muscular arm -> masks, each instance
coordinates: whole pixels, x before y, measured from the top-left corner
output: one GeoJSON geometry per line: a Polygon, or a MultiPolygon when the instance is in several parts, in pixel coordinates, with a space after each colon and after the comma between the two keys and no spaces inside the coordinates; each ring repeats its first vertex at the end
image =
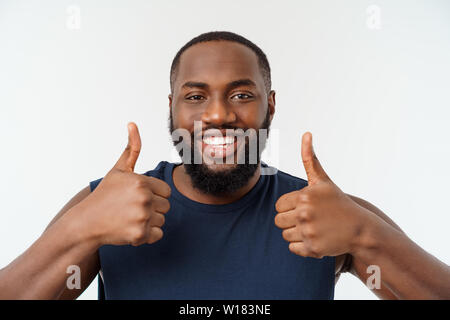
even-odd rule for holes
{"type": "Polygon", "coordinates": [[[89,187],[86,187],[67,203],[55,217],[40,237],[26,251],[7,266],[0,270],[0,299],[75,299],[81,294],[94,278],[99,269],[99,264],[96,244],[83,237],[82,229],[79,224],[74,223],[75,219],[70,219],[69,215],[74,214],[70,210],[76,210],[75,206],[90,194],[89,187]],[[66,286],[66,281],[69,276],[66,272],[68,265],[79,265],[81,270],[81,289],[68,290],[66,286]]]}
{"type": "Polygon", "coordinates": [[[370,274],[366,274],[367,266],[372,265],[379,265],[381,272],[381,289],[374,289],[374,293],[381,298],[388,299],[450,299],[450,270],[449,266],[440,261],[425,251],[416,244],[388,217],[380,210],[365,200],[356,197],[350,196],[358,204],[375,214],[364,248],[356,255],[352,256],[352,261],[350,272],[365,283],[370,274]]]}
{"type": "MultiPolygon", "coordinates": [[[[369,265],[367,265],[360,260],[353,257],[349,254],[346,254],[336,257],[336,283],[339,278],[342,271],[343,272],[342,268],[348,267],[348,270],[344,270],[344,272],[349,272],[361,280],[366,285],[367,278],[371,275],[366,272],[369,265]],[[347,259],[350,263],[349,266],[343,266],[347,259]]],[[[350,198],[361,206],[369,210],[374,213],[382,219],[387,223],[401,232],[403,231],[386,215],[379,209],[375,206],[368,202],[360,198],[350,195],[348,195],[350,198]]],[[[378,296],[381,299],[386,299],[393,300],[398,299],[385,284],[382,277],[381,284],[381,288],[373,290],[374,294],[378,296]]]]}
{"type": "Polygon", "coordinates": [[[162,227],[165,221],[164,214],[170,210],[169,198],[171,191],[170,186],[162,180],[156,178],[134,173],[134,168],[141,149],[141,140],[136,124],[128,123],[128,144],[113,168],[108,172],[94,192],[90,193],[88,186],[80,192],[63,208],[36,242],[20,256],[0,271],[0,299],[74,299],[88,286],[99,270],[98,248],[105,244],[114,245],[138,245],[155,243],[163,237],[162,227]],[[66,288],[67,268],[73,264],[81,268],[81,290],[70,291],[66,288]]]}

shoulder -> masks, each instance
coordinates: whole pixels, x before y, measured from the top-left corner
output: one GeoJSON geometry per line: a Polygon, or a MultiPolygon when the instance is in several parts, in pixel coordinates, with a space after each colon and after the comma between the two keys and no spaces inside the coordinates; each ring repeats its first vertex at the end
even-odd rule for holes
{"type": "Polygon", "coordinates": [[[144,175],[156,178],[163,180],[165,171],[167,167],[176,165],[174,163],[170,163],[166,161],[162,161],[153,169],[148,171],[143,174],[144,175]]]}

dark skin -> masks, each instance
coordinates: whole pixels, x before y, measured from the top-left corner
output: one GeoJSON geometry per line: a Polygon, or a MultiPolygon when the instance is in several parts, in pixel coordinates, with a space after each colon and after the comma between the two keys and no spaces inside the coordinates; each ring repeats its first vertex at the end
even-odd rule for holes
{"type": "MultiPolygon", "coordinates": [[[[170,208],[169,197],[171,190],[165,182],[133,173],[142,146],[137,126],[130,123],[128,144],[122,155],[93,193],[86,186],[58,213],[38,240],[20,256],[0,271],[0,299],[73,299],[79,296],[100,271],[98,248],[105,244],[151,244],[163,238],[161,227],[164,223],[164,215],[170,208]],[[80,290],[68,290],[65,285],[67,277],[66,267],[73,264],[80,265],[82,278],[80,290]]],[[[450,272],[449,267],[423,250],[412,241],[380,210],[365,200],[343,193],[326,174],[313,151],[311,134],[307,133],[302,140],[302,161],[308,176],[308,187],[283,195],[276,203],[274,222],[293,254],[318,258],[325,255],[336,256],[336,281],[339,276],[345,257],[352,256],[351,272],[365,283],[369,275],[365,269],[370,265],[378,265],[381,270],[381,288],[373,291],[382,299],[450,299],[450,272]]],[[[168,96],[175,127],[193,131],[193,120],[199,120],[206,126],[231,125],[238,128],[259,128],[268,111],[272,120],[275,112],[275,92],[266,90],[255,53],[243,45],[225,41],[196,44],[185,51],[181,58],[174,84],[174,91],[168,96]]],[[[176,188],[187,197],[198,202],[210,204],[223,204],[235,201],[247,193],[256,183],[261,175],[259,169],[246,186],[231,194],[216,196],[204,194],[194,188],[182,165],[174,170],[173,177],[176,188]]],[[[232,164],[211,165],[211,170],[228,170],[232,164]]]]}
{"type": "MultiPolygon", "coordinates": [[[[190,132],[194,132],[194,121],[202,121],[202,128],[217,127],[228,125],[238,128],[260,128],[268,111],[272,120],[275,110],[275,91],[267,91],[253,52],[249,50],[237,50],[226,42],[222,43],[219,42],[212,46],[207,43],[189,48],[181,57],[177,75],[173,85],[174,91],[169,97],[169,105],[173,118],[174,128],[185,128],[190,132]]],[[[175,185],[179,191],[195,201],[208,204],[223,204],[232,202],[240,198],[253,188],[260,176],[259,169],[246,186],[232,194],[217,196],[207,195],[192,187],[189,177],[186,173],[182,165],[175,168],[173,176],[175,185]]],[[[236,164],[222,164],[209,166],[214,170],[227,170],[236,164]]]]}
{"type": "MultiPolygon", "coordinates": [[[[310,198],[308,203],[300,203],[297,199],[297,193],[281,197],[277,203],[277,211],[281,212],[275,218],[275,224],[283,230],[282,235],[289,244],[289,249],[295,254],[306,256],[319,257],[326,255],[336,256],[336,282],[347,255],[352,255],[351,273],[365,282],[369,275],[366,271],[368,264],[378,264],[391,275],[387,284],[382,280],[381,288],[374,291],[380,298],[390,299],[401,298],[444,297],[450,294],[449,287],[437,285],[427,292],[425,283],[431,280],[431,273],[421,275],[425,280],[421,279],[411,286],[405,286],[395,278],[405,278],[401,270],[408,261],[402,261],[396,266],[384,261],[382,255],[373,254],[374,249],[365,249],[372,246],[372,233],[374,229],[401,241],[400,247],[421,258],[425,265],[442,274],[443,283],[450,278],[449,268],[426,253],[406,237],[399,227],[380,210],[365,200],[343,193],[328,177],[318,161],[313,151],[311,138],[307,136],[303,138],[302,151],[303,164],[308,174],[308,186],[300,195],[310,198]],[[303,236],[300,225],[306,225],[305,221],[297,225],[296,207],[303,209],[306,205],[317,210],[308,210],[315,223],[309,223],[309,230],[328,230],[327,235],[335,233],[336,237],[326,236],[320,245],[325,248],[320,252],[312,252],[305,250],[306,244],[313,245],[318,242],[303,236]],[[341,230],[336,228],[337,214],[342,211],[341,220],[345,221],[341,230]],[[362,229],[366,232],[359,236],[348,231],[353,223],[356,230],[362,229]],[[329,212],[334,211],[332,216],[320,215],[321,211],[329,212]],[[328,199],[329,207],[320,207],[321,203],[328,199]],[[350,239],[360,238],[360,241],[347,240],[342,236],[347,234],[350,239]],[[303,245],[302,251],[297,249],[303,245]],[[334,245],[336,241],[341,245],[334,245]]],[[[275,92],[266,90],[263,77],[258,64],[256,55],[249,49],[239,44],[228,42],[209,42],[193,46],[182,55],[176,78],[173,85],[174,92],[168,97],[175,128],[184,128],[192,132],[194,120],[202,121],[203,127],[229,125],[238,128],[259,128],[268,110],[272,121],[275,111],[275,92]],[[231,85],[241,79],[250,79],[252,84],[231,85]]],[[[231,195],[212,196],[202,193],[193,187],[187,174],[182,166],[177,166],[173,175],[175,185],[179,191],[192,200],[210,204],[223,204],[235,201],[248,192],[258,181],[260,174],[259,169],[246,186],[231,195]]],[[[215,170],[227,170],[226,165],[214,165],[209,168],[215,170]]],[[[412,274],[417,275],[419,268],[412,274]]]]}

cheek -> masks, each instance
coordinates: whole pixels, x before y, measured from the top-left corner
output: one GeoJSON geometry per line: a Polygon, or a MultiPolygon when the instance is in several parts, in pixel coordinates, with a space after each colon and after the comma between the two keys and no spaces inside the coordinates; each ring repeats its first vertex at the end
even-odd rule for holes
{"type": "Polygon", "coordinates": [[[197,110],[180,106],[181,107],[173,108],[172,110],[172,114],[173,124],[175,128],[184,128],[190,131],[193,131],[194,127],[194,121],[201,121],[202,111],[197,109],[197,110]]]}
{"type": "Polygon", "coordinates": [[[235,111],[238,118],[241,122],[245,124],[245,127],[250,128],[256,128],[260,127],[264,120],[267,112],[267,107],[255,103],[247,106],[246,108],[240,108],[235,111]]]}

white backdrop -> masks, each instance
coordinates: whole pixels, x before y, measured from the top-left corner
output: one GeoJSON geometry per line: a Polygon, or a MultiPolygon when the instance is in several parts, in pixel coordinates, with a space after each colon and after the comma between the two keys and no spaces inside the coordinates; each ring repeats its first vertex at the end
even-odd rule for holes
{"type": "MultiPolygon", "coordinates": [[[[448,264],[450,260],[449,237],[448,181],[450,177],[449,124],[450,110],[450,1],[360,1],[216,1],[76,1],[34,1],[0,0],[0,131],[1,135],[0,206],[0,267],[4,267],[37,239],[50,220],[67,201],[90,181],[103,176],[115,162],[127,142],[126,123],[133,120],[139,125],[143,142],[143,150],[136,169],[139,173],[150,170],[161,160],[171,160],[172,149],[167,128],[170,64],[177,50],[186,42],[200,33],[216,30],[232,31],[249,38],[267,53],[273,72],[273,87],[277,92],[277,109],[272,128],[279,129],[280,143],[277,166],[282,170],[301,177],[306,177],[300,159],[300,137],[307,129],[313,132],[316,152],[327,172],[344,191],[365,198],[382,209],[418,244],[448,264]]],[[[356,278],[344,274],[336,288],[336,299],[376,299],[375,295],[356,278]]],[[[97,285],[95,281],[80,299],[95,299],[97,285]]]]}

